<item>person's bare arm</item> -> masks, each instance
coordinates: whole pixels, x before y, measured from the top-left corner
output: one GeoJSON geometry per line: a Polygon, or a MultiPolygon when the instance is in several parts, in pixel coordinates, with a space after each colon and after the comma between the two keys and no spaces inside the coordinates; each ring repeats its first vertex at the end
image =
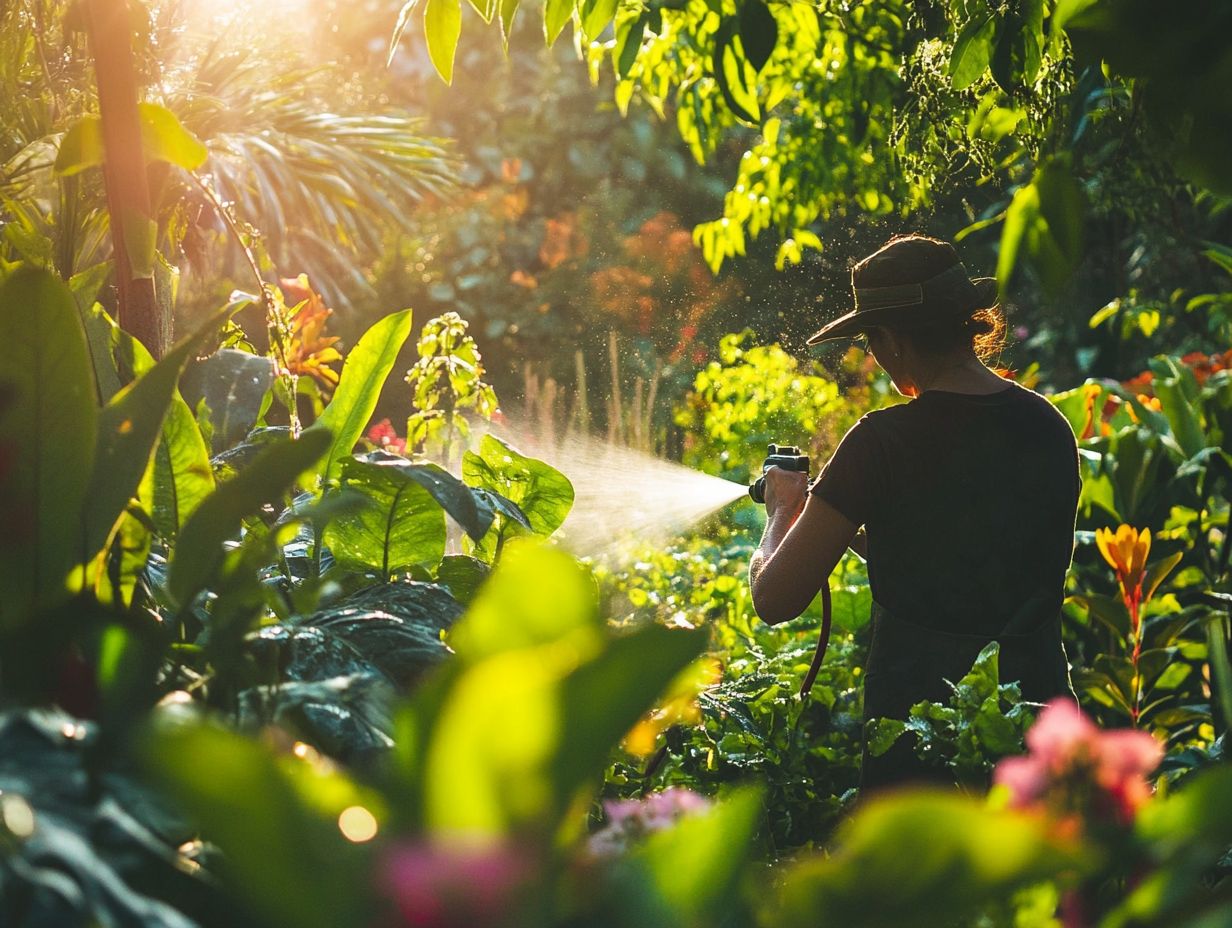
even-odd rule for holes
{"type": "Polygon", "coordinates": [[[829,576],[856,533],[857,526],[823,500],[806,494],[807,480],[804,475],[772,468],[766,475],[767,526],[758,550],[751,559],[749,573],[753,603],[760,618],[772,625],[791,620],[803,612],[829,576]]]}

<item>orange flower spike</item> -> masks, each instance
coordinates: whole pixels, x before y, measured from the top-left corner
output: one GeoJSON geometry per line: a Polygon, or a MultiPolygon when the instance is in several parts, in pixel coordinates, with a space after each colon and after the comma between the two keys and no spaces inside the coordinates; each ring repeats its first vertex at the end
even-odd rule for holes
{"type": "Polygon", "coordinates": [[[1141,532],[1129,525],[1120,525],[1114,533],[1111,529],[1100,528],[1096,532],[1096,542],[1101,554],[1107,562],[1116,572],[1124,588],[1128,591],[1134,590],[1141,581],[1150,547],[1150,533],[1148,528],[1141,532]]]}
{"type": "Polygon", "coordinates": [[[1098,528],[1095,533],[1097,547],[1107,563],[1120,575],[1127,571],[1128,565],[1127,561],[1122,558],[1120,547],[1117,543],[1116,533],[1106,528],[1098,528]]]}
{"type": "Polygon", "coordinates": [[[1134,581],[1135,586],[1141,583],[1151,545],[1151,534],[1149,528],[1141,531],[1133,545],[1130,567],[1130,574],[1134,581]]]}

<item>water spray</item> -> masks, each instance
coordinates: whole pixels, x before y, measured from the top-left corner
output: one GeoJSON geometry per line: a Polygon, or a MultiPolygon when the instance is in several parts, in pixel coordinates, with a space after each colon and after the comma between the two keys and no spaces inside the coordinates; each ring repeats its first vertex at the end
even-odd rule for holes
{"type": "Polygon", "coordinates": [[[563,545],[579,556],[620,561],[631,549],[642,544],[664,542],[746,495],[747,485],[724,479],[643,452],[584,435],[571,435],[562,441],[546,442],[532,428],[506,423],[503,430],[519,448],[555,467],[567,476],[575,488],[574,504],[558,535],[563,545]]]}

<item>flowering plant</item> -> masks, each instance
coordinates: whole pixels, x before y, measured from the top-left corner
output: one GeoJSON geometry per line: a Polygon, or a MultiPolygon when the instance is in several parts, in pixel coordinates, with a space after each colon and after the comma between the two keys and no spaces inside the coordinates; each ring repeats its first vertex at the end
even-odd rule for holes
{"type": "Polygon", "coordinates": [[[1163,761],[1164,746],[1149,733],[1128,729],[1102,731],[1072,701],[1060,697],[1047,704],[1026,736],[1028,755],[1003,759],[996,767],[993,782],[1008,789],[1012,807],[1045,809],[1076,828],[1080,822],[1131,825],[1138,810],[1153,794],[1147,776],[1163,761]]]}
{"type": "Polygon", "coordinates": [[[671,787],[641,799],[605,801],[603,805],[607,824],[590,837],[586,848],[596,857],[605,858],[618,856],[640,839],[669,827],[686,815],[702,812],[711,808],[711,800],[684,787],[671,787]]]}

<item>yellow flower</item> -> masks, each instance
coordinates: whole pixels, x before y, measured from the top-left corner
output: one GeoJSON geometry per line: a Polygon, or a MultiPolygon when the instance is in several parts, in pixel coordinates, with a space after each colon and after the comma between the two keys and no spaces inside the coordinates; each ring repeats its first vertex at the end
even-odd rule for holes
{"type": "Polygon", "coordinates": [[[1104,558],[1116,572],[1123,588],[1128,592],[1136,590],[1141,583],[1151,543],[1150,529],[1138,530],[1131,526],[1122,524],[1114,531],[1110,529],[1096,529],[1096,543],[1104,558]]]}

